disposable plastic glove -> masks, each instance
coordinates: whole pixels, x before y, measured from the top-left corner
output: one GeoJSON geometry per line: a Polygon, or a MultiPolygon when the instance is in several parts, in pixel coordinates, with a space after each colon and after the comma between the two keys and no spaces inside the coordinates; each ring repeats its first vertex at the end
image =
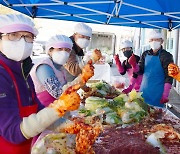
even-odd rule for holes
{"type": "Polygon", "coordinates": [[[71,86],[76,84],[80,84],[80,87],[84,87],[86,83],[94,74],[94,67],[92,61],[93,60],[89,60],[87,64],[82,68],[82,73],[76,78],[71,82],[69,82],[65,85],[63,87],[63,91],[64,91],[71,86]]]}
{"type": "Polygon", "coordinates": [[[80,102],[81,101],[80,97],[77,93],[77,91],[80,87],[80,85],[78,84],[73,86],[72,86],[67,89],[66,90],[60,97],[58,100],[56,100],[47,107],[40,111],[36,114],[31,114],[30,116],[23,118],[23,121],[22,121],[20,126],[22,134],[28,139],[37,135],[43,131],[58,119],[64,115],[66,113],[64,112],[75,110],[79,108],[80,102]]]}
{"type": "Polygon", "coordinates": [[[169,64],[168,67],[168,75],[172,77],[178,81],[180,82],[180,71],[177,65],[175,64],[169,64]]]}
{"type": "Polygon", "coordinates": [[[118,54],[114,56],[114,59],[116,63],[117,68],[120,73],[123,73],[124,72],[124,68],[123,68],[119,59],[119,55],[118,54]]]}
{"type": "Polygon", "coordinates": [[[168,97],[170,92],[171,86],[171,84],[169,83],[165,83],[164,86],[164,91],[161,99],[160,102],[161,103],[163,104],[168,102],[169,101],[168,97]]]}
{"type": "Polygon", "coordinates": [[[63,86],[62,90],[63,88],[63,92],[64,91],[68,88],[73,85],[78,84],[80,83],[80,79],[81,79],[80,75],[73,80],[74,81],[69,82],[63,86]]]}
{"type": "Polygon", "coordinates": [[[132,55],[128,60],[129,63],[133,69],[133,72],[138,72],[139,70],[138,64],[136,62],[136,58],[134,54],[132,54],[132,55]]]}

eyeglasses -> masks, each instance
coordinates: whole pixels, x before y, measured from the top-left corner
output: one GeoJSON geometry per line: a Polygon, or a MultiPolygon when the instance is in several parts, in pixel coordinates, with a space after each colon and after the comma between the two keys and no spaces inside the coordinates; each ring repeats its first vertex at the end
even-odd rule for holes
{"type": "Polygon", "coordinates": [[[18,41],[23,37],[25,41],[29,43],[33,43],[34,39],[34,36],[30,34],[28,35],[29,34],[25,35],[21,35],[20,33],[8,33],[6,34],[2,34],[2,36],[8,36],[8,39],[11,41],[18,41]]]}
{"type": "Polygon", "coordinates": [[[84,38],[88,40],[92,39],[88,36],[82,35],[78,33],[76,33],[79,37],[80,38],[84,38]]]}

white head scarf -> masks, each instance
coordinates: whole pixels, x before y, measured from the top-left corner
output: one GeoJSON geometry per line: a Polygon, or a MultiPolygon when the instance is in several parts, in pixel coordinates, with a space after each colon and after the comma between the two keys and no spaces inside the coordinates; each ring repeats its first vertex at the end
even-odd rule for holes
{"type": "Polygon", "coordinates": [[[127,40],[125,40],[125,41],[121,43],[121,49],[129,47],[133,48],[131,47],[133,47],[133,43],[131,41],[127,40]]]}
{"type": "Polygon", "coordinates": [[[20,31],[26,31],[31,33],[35,35],[35,37],[38,33],[37,29],[35,27],[34,23],[30,18],[25,16],[21,14],[9,14],[5,15],[0,15],[0,33],[10,33],[20,31]]]}
{"type": "Polygon", "coordinates": [[[46,53],[48,54],[49,49],[53,47],[54,48],[68,48],[72,50],[73,44],[71,40],[68,36],[62,35],[56,35],[54,36],[53,36],[47,41],[46,46],[46,53]]]}
{"type": "Polygon", "coordinates": [[[77,33],[82,35],[91,37],[92,35],[92,28],[87,25],[83,23],[78,23],[74,28],[74,33],[77,33]]]}

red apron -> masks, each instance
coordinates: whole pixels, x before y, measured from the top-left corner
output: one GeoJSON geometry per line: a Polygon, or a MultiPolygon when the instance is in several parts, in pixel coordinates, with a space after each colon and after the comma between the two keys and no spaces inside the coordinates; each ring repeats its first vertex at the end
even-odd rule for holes
{"type": "MultiPolygon", "coordinates": [[[[0,154],[30,154],[31,144],[32,139],[27,140],[20,144],[14,144],[9,142],[2,137],[0,135],[0,154]]],[[[33,91],[32,94],[33,105],[29,106],[22,106],[22,101],[21,103],[20,95],[16,80],[12,72],[8,66],[2,61],[0,59],[0,65],[2,65],[9,74],[11,76],[16,92],[18,103],[19,113],[21,118],[26,117],[32,114],[33,113],[37,113],[38,104],[34,101],[34,96],[35,98],[33,91]]]]}

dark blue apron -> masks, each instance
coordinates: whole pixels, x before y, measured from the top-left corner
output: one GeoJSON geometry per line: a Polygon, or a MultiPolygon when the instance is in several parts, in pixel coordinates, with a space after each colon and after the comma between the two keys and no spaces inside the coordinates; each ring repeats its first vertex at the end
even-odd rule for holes
{"type": "Polygon", "coordinates": [[[148,55],[146,55],[145,60],[145,67],[142,81],[140,91],[144,93],[142,95],[146,103],[150,104],[151,105],[156,106],[163,107],[164,105],[160,103],[160,100],[162,96],[164,88],[164,84],[165,78],[164,71],[161,64],[160,57],[159,59],[160,51],[158,56],[148,55]]]}

